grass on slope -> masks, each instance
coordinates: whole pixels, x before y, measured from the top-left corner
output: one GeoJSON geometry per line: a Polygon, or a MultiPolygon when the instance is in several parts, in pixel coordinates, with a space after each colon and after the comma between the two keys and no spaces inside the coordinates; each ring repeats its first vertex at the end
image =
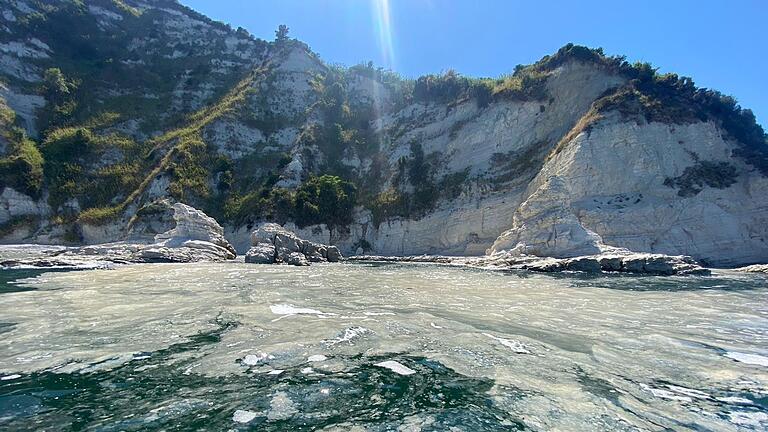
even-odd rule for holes
{"type": "Polygon", "coordinates": [[[169,131],[162,135],[153,139],[148,143],[152,148],[145,157],[150,160],[160,158],[157,162],[133,191],[121,203],[111,206],[90,208],[80,213],[78,220],[83,223],[94,225],[101,225],[118,218],[122,213],[144,193],[154,179],[168,168],[174,158],[183,146],[187,146],[189,141],[198,138],[201,130],[215,120],[230,112],[238,104],[244,101],[247,94],[252,91],[254,82],[258,77],[263,75],[263,68],[250,73],[222,98],[216,104],[208,106],[189,116],[188,122],[185,126],[169,131]]]}

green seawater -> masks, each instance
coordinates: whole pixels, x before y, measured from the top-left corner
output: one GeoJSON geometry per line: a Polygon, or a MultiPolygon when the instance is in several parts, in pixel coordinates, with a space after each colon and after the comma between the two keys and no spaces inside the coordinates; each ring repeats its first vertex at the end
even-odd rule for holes
{"type": "Polygon", "coordinates": [[[0,430],[191,431],[245,430],[268,431],[351,430],[365,431],[654,430],[728,431],[768,429],[768,283],[764,277],[722,271],[710,277],[653,277],[558,275],[486,271],[434,265],[327,264],[303,268],[228,263],[135,265],[109,270],[70,271],[0,270],[0,430]],[[376,364],[395,362],[406,369],[393,370],[376,364]]]}

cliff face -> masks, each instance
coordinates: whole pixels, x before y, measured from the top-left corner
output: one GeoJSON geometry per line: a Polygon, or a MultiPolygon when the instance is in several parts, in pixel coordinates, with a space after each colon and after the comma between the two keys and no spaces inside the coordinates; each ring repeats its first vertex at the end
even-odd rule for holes
{"type": "MultiPolygon", "coordinates": [[[[287,224],[302,238],[339,246],[344,253],[411,254],[432,253],[472,255],[511,249],[528,254],[569,257],[621,246],[635,251],[691,255],[716,266],[768,261],[768,203],[764,136],[748,114],[703,93],[682,80],[658,76],[592,50],[569,46],[504,80],[469,81],[452,74],[409,81],[366,65],[345,69],[328,67],[302,43],[283,39],[269,44],[211,21],[171,1],[92,1],[80,6],[71,2],[3,1],[0,38],[3,112],[0,122],[3,189],[0,199],[0,234],[3,242],[96,243],[122,239],[138,209],[165,196],[201,208],[221,222],[228,238],[241,254],[249,247],[249,228],[259,221],[272,220],[287,224]],[[327,184],[323,182],[313,198],[310,179],[326,174],[336,175],[356,191],[349,215],[329,215],[323,208],[327,184]],[[63,40],[57,23],[94,22],[63,40]]],[[[335,200],[347,197],[337,186],[335,200]]]]}
{"type": "Polygon", "coordinates": [[[530,253],[549,255],[581,254],[581,249],[610,245],[641,251],[692,255],[716,265],[728,265],[765,259],[768,230],[766,223],[766,200],[762,195],[768,184],[768,179],[737,158],[732,157],[735,147],[712,122],[675,125],[657,123],[635,124],[624,121],[618,113],[610,113],[589,132],[577,135],[556,155],[549,160],[528,187],[529,195],[515,214],[512,228],[500,236],[493,245],[493,251],[513,247],[523,242],[530,253]],[[554,221],[550,215],[559,213],[554,221]],[[541,233],[551,233],[545,239],[541,233]]]}

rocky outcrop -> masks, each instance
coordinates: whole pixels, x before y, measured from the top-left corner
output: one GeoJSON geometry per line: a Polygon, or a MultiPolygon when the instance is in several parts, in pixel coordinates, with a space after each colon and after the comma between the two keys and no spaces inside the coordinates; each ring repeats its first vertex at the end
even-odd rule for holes
{"type": "Polygon", "coordinates": [[[200,211],[184,204],[179,203],[173,204],[166,201],[152,204],[157,209],[172,209],[175,227],[163,233],[156,235],[152,243],[142,242],[136,239],[132,240],[96,245],[57,249],[41,249],[39,254],[2,261],[0,267],[48,267],[93,268],[108,267],[115,264],[174,262],[182,263],[208,261],[216,262],[234,259],[236,255],[233,248],[223,236],[223,229],[217,222],[200,211]]]}
{"type": "Polygon", "coordinates": [[[44,203],[36,201],[31,197],[15,190],[9,187],[4,187],[0,196],[0,225],[19,217],[44,217],[48,215],[50,211],[49,207],[44,203]]]}
{"type": "Polygon", "coordinates": [[[429,263],[446,264],[505,270],[525,270],[548,273],[568,271],[590,273],[622,273],[671,276],[676,275],[709,275],[711,271],[699,265],[692,257],[682,256],[672,256],[656,254],[633,253],[626,251],[567,258],[541,257],[506,251],[482,257],[453,257],[433,255],[394,257],[362,255],[349,257],[349,261],[400,262],[429,263]]]}
{"type": "Polygon", "coordinates": [[[175,212],[172,201],[168,199],[159,199],[141,207],[129,221],[126,230],[126,239],[130,241],[149,242],[153,242],[156,236],[169,231],[176,227],[175,212]]]}
{"type": "Polygon", "coordinates": [[[233,259],[236,255],[236,251],[228,241],[224,238],[223,229],[215,220],[199,210],[181,203],[177,203],[173,205],[175,228],[155,236],[155,240],[158,244],[168,248],[181,247],[189,247],[203,249],[208,248],[207,244],[211,244],[223,250],[220,254],[227,259],[233,259]]]}
{"type": "Polygon", "coordinates": [[[262,264],[271,264],[276,262],[276,250],[274,245],[270,243],[258,243],[248,250],[245,256],[245,263],[262,264]]]}
{"type": "Polygon", "coordinates": [[[337,247],[324,245],[301,239],[296,234],[277,224],[271,223],[264,223],[252,232],[250,237],[252,246],[245,255],[245,262],[259,264],[284,263],[299,266],[306,266],[313,262],[338,262],[343,258],[337,247]]]}
{"type": "Polygon", "coordinates": [[[768,179],[744,160],[733,156],[739,152],[738,145],[712,121],[680,124],[649,123],[625,119],[620,113],[612,112],[562,145],[559,152],[552,155],[529,186],[532,196],[544,190],[552,177],[556,176],[567,185],[568,193],[562,206],[569,213],[567,217],[599,236],[603,244],[635,251],[673,255],[689,255],[712,266],[732,266],[765,261],[768,256],[768,199],[762,191],[768,190],[768,179]],[[723,167],[728,181],[720,181],[722,176],[718,172],[708,173],[700,167],[723,167]]]}
{"type": "Polygon", "coordinates": [[[737,271],[752,273],[763,273],[768,274],[768,264],[754,264],[756,265],[752,265],[739,268],[735,269],[737,271]]]}
{"type": "Polygon", "coordinates": [[[469,265],[485,267],[499,267],[513,269],[523,269],[540,272],[550,272],[573,271],[590,273],[609,272],[657,275],[709,275],[710,271],[697,263],[693,258],[686,256],[673,256],[658,254],[634,253],[627,251],[612,252],[568,258],[537,257],[517,254],[513,252],[503,252],[476,259],[466,260],[469,265]]]}
{"type": "Polygon", "coordinates": [[[585,228],[569,207],[569,192],[566,184],[560,177],[554,176],[550,178],[525,201],[521,205],[514,214],[512,228],[500,235],[488,251],[491,254],[505,250],[518,254],[555,257],[559,258],[595,254],[603,251],[602,239],[595,233],[585,228]]]}

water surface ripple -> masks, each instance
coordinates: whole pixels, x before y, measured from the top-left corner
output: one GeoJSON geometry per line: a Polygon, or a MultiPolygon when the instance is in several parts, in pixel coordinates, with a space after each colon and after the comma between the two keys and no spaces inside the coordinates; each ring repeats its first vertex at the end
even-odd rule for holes
{"type": "Polygon", "coordinates": [[[227,263],[137,265],[108,270],[57,272],[3,270],[0,279],[0,430],[352,430],[365,431],[420,430],[493,431],[497,430],[626,431],[649,430],[731,431],[768,429],[768,283],[764,277],[723,271],[711,277],[654,277],[559,275],[495,272],[434,265],[325,264],[304,268],[227,263]]]}

